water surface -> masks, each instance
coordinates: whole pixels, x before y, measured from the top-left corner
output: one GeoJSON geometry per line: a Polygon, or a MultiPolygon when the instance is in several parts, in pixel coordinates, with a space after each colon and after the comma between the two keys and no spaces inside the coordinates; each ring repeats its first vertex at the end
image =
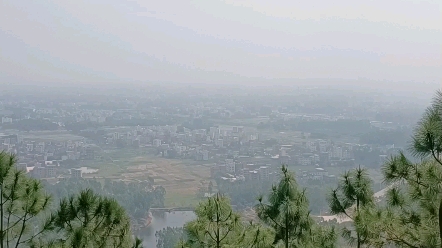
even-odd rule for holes
{"type": "Polygon", "coordinates": [[[137,234],[139,237],[143,239],[143,246],[149,248],[156,248],[156,241],[155,232],[167,227],[182,227],[185,223],[194,219],[195,215],[193,211],[176,211],[176,212],[156,214],[153,214],[153,217],[151,225],[145,229],[144,229],[137,234]]]}

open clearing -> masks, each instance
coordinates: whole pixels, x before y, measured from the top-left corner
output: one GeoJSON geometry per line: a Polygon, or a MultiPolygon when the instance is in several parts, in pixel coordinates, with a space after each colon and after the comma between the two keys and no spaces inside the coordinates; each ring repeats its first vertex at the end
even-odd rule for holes
{"type": "Polygon", "coordinates": [[[135,161],[131,164],[139,164],[127,167],[121,175],[121,178],[127,180],[141,180],[150,177],[154,179],[155,184],[163,186],[166,190],[166,199],[165,199],[167,207],[184,206],[193,206],[196,201],[197,201],[196,196],[197,191],[202,182],[210,178],[210,167],[203,165],[186,165],[181,161],[159,158],[154,159],[150,158],[151,163],[144,163],[142,157],[134,158],[135,161]],[[140,162],[134,162],[138,160],[140,162]]]}
{"type": "Polygon", "coordinates": [[[72,141],[77,141],[85,139],[83,137],[71,134],[66,131],[31,131],[29,132],[23,132],[19,134],[23,137],[23,139],[27,140],[27,139],[35,141],[46,141],[63,142],[71,140],[72,141]]]}
{"type": "Polygon", "coordinates": [[[203,181],[207,181],[210,177],[210,166],[192,161],[168,159],[152,155],[142,154],[132,151],[125,152],[123,149],[118,151],[109,151],[108,156],[113,160],[108,162],[92,162],[87,166],[100,169],[97,174],[90,174],[89,177],[104,178],[120,179],[128,181],[145,180],[149,178],[153,178],[156,185],[162,185],[166,190],[165,203],[166,207],[193,207],[198,201],[196,195],[199,188],[203,181]]]}

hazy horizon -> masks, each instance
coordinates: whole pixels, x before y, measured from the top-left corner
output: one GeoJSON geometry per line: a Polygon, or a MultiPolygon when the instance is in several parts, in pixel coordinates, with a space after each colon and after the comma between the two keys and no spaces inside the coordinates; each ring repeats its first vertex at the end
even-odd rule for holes
{"type": "Polygon", "coordinates": [[[307,247],[393,246],[436,247],[442,245],[442,230],[434,220],[442,218],[442,211],[432,199],[442,202],[440,186],[442,163],[439,159],[442,121],[442,0],[334,0],[35,0],[2,0],[0,6],[0,179],[2,197],[0,236],[1,247],[49,246],[120,247],[254,247],[294,246],[307,247]],[[368,229],[355,228],[351,223],[361,217],[368,229]],[[347,194],[348,187],[365,194],[347,194]],[[224,220],[210,220],[209,211],[224,220]],[[405,182],[407,187],[395,187],[397,181],[405,182]],[[403,222],[411,217],[422,221],[403,222]]]}
{"type": "Polygon", "coordinates": [[[333,85],[393,89],[400,87],[408,91],[420,90],[431,91],[440,87],[442,76],[441,44],[442,40],[441,5],[440,1],[405,1],[393,0],[386,3],[379,0],[361,3],[344,0],[331,3],[321,0],[307,2],[279,1],[181,1],[120,1],[116,0],[66,1],[25,2],[8,0],[1,3],[0,35],[3,45],[1,51],[1,83],[24,84],[49,83],[81,84],[94,83],[172,83],[228,85],[246,84],[251,85],[333,85]]]}

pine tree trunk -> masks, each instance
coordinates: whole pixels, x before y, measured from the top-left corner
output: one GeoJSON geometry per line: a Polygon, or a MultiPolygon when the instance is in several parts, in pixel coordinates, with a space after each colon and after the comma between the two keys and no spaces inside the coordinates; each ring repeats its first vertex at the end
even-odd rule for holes
{"type": "Polygon", "coordinates": [[[219,248],[220,248],[220,234],[219,225],[218,221],[219,223],[218,212],[217,215],[217,226],[216,241],[216,247],[219,248]]]}
{"type": "Polygon", "coordinates": [[[3,183],[1,184],[0,195],[0,247],[3,248],[4,246],[4,232],[3,219],[4,215],[3,210],[3,183]]]}
{"type": "MultiPolygon", "coordinates": [[[[219,211],[220,211],[218,205],[219,204],[215,205],[217,206],[216,217],[217,215],[216,224],[217,229],[216,232],[217,232],[216,235],[216,244],[217,248],[220,248],[220,229],[219,224],[220,220],[219,211]]],[[[219,199],[217,196],[217,200],[219,199]]],[[[219,202],[215,202],[217,203],[219,202]]]]}
{"type": "Polygon", "coordinates": [[[285,248],[289,248],[289,232],[288,219],[288,215],[286,212],[285,221],[286,222],[285,225],[286,223],[285,228],[285,248]]]}
{"type": "Polygon", "coordinates": [[[439,227],[440,243],[440,247],[442,247],[442,200],[441,198],[440,203],[438,216],[439,220],[439,227]]]}
{"type": "MultiPolygon", "coordinates": [[[[357,248],[360,248],[361,246],[361,241],[360,234],[358,230],[356,230],[357,234],[357,248]]],[[[357,215],[359,215],[359,209],[360,203],[359,199],[357,199],[357,215]]]]}

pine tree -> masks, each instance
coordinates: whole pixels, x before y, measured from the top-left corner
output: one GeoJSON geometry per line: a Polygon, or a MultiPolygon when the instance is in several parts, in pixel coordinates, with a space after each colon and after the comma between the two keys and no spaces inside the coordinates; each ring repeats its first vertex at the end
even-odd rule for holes
{"type": "MultiPolygon", "coordinates": [[[[100,196],[94,193],[90,190],[84,190],[78,194],[62,200],[56,214],[55,225],[63,238],[56,241],[55,244],[76,248],[91,247],[133,247],[132,235],[130,231],[130,221],[124,210],[114,199],[100,196]]],[[[139,245],[140,241],[136,239],[135,243],[139,245]]]]}
{"type": "Polygon", "coordinates": [[[1,217],[0,228],[0,247],[21,247],[25,245],[30,245],[44,234],[52,230],[51,225],[54,219],[53,216],[48,215],[47,221],[41,223],[37,223],[43,218],[49,207],[51,200],[50,196],[46,195],[40,182],[34,179],[28,178],[23,171],[17,170],[16,166],[17,160],[15,155],[4,152],[0,152],[0,213],[1,217]]]}
{"type": "Polygon", "coordinates": [[[275,232],[275,237],[272,245],[280,245],[277,243],[282,243],[286,248],[291,247],[314,247],[318,245],[318,241],[324,243],[322,238],[330,237],[330,246],[324,247],[333,247],[336,240],[333,229],[327,230],[316,226],[310,215],[309,207],[305,189],[301,190],[299,189],[293,174],[283,165],[281,169],[282,173],[280,182],[276,185],[273,185],[270,193],[265,202],[261,196],[259,199],[259,203],[256,208],[259,218],[265,223],[273,228],[275,232]],[[327,233],[325,236],[322,232],[327,233]]]}
{"type": "Polygon", "coordinates": [[[402,153],[391,157],[383,167],[383,173],[386,181],[394,186],[387,192],[387,206],[380,206],[375,210],[365,213],[364,220],[368,224],[371,238],[371,243],[379,247],[391,244],[400,247],[442,247],[442,163],[441,159],[442,145],[442,92],[438,91],[432,104],[425,112],[421,120],[414,131],[412,142],[410,149],[412,155],[420,161],[414,163],[402,153]]]}
{"type": "Polygon", "coordinates": [[[16,166],[17,160],[15,155],[0,151],[0,248],[21,247],[83,247],[109,247],[107,246],[141,248],[141,240],[132,238],[129,219],[123,209],[114,199],[98,196],[90,190],[85,190],[61,201],[57,213],[49,213],[52,198],[46,194],[40,181],[29,177],[21,170],[17,170],[16,166]]]}
{"type": "Polygon", "coordinates": [[[241,231],[241,227],[240,216],[232,210],[229,199],[221,194],[217,194],[200,203],[195,210],[197,219],[185,224],[184,229],[188,240],[177,246],[207,248],[212,247],[221,248],[228,244],[234,244],[236,239],[241,231]]]}
{"type": "Polygon", "coordinates": [[[361,209],[367,207],[373,207],[374,201],[372,187],[372,182],[366,170],[359,167],[355,169],[344,173],[341,177],[337,188],[331,191],[328,197],[329,207],[332,214],[343,215],[349,218],[355,223],[354,230],[344,227],[342,231],[342,236],[347,240],[350,245],[355,245],[360,248],[362,244],[366,243],[368,234],[364,230],[364,226],[360,222],[360,218],[361,209]]]}

